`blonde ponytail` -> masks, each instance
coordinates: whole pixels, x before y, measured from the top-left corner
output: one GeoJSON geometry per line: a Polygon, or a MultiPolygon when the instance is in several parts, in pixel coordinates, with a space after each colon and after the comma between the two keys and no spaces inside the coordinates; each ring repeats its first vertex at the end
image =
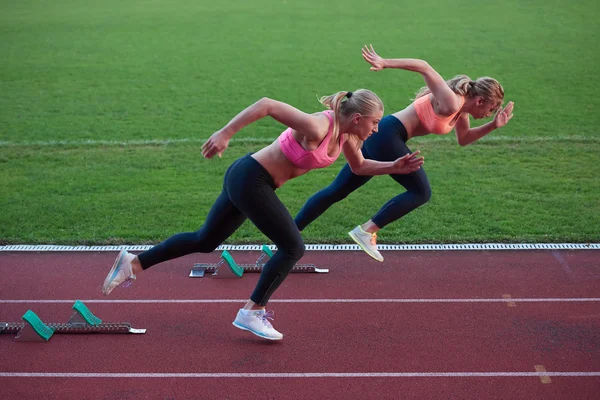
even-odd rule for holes
{"type": "Polygon", "coordinates": [[[384,111],[383,103],[377,95],[368,89],[359,89],[353,92],[341,91],[328,96],[324,96],[319,99],[320,103],[331,109],[334,113],[334,124],[333,137],[337,137],[341,117],[349,117],[356,113],[366,116],[372,115],[379,111],[384,111]]]}
{"type": "Polygon", "coordinates": [[[319,99],[320,103],[324,105],[328,108],[334,112],[334,128],[332,133],[333,137],[338,137],[337,134],[338,134],[340,117],[340,111],[342,103],[342,100],[346,97],[349,92],[344,92],[340,91],[332,95],[324,96],[319,99]]]}
{"type": "Polygon", "coordinates": [[[447,83],[451,90],[457,94],[464,96],[469,95],[471,89],[475,84],[475,82],[471,80],[468,76],[464,75],[459,75],[447,81],[447,83]]]}

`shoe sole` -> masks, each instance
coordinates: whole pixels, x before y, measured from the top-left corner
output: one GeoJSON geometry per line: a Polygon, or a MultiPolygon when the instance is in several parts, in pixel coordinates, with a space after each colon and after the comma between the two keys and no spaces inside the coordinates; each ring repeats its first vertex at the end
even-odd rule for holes
{"type": "Polygon", "coordinates": [[[109,291],[108,292],[108,287],[115,271],[123,260],[126,254],[127,254],[126,250],[121,250],[112,267],[106,278],[102,287],[102,292],[105,296],[109,294],[113,290],[109,291]]]}
{"type": "Polygon", "coordinates": [[[236,327],[242,330],[248,331],[261,338],[271,340],[280,340],[284,337],[279,338],[275,338],[261,335],[258,333],[250,329],[238,324],[235,321],[231,323],[236,327]]]}
{"type": "Polygon", "coordinates": [[[350,232],[348,232],[349,235],[354,241],[364,252],[377,261],[382,262],[383,262],[383,257],[381,257],[381,259],[376,258],[375,256],[371,254],[354,234],[351,230],[350,232]]]}

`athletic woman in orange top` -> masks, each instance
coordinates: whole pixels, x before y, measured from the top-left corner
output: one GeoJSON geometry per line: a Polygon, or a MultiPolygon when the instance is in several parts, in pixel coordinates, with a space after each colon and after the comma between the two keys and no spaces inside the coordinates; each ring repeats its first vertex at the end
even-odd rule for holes
{"type": "MultiPolygon", "coordinates": [[[[426,61],[415,59],[383,59],[370,47],[365,46],[362,50],[362,56],[371,66],[370,71],[380,71],[386,68],[402,69],[420,73],[423,77],[427,86],[423,87],[417,94],[414,102],[404,109],[393,114],[385,116],[379,123],[378,132],[365,141],[362,148],[363,158],[381,161],[392,161],[411,152],[405,143],[413,137],[431,134],[446,134],[455,129],[459,145],[465,146],[474,142],[496,129],[503,127],[512,117],[513,101],[503,108],[504,92],[502,87],[494,78],[484,77],[472,80],[465,75],[460,75],[446,82],[426,61]],[[495,113],[493,120],[479,127],[471,128],[469,116],[478,119],[489,117],[495,113]]],[[[410,174],[391,174],[390,176],[404,187],[406,191],[391,199],[367,222],[354,228],[349,234],[356,243],[373,258],[379,261],[384,261],[376,246],[376,234],[380,229],[427,202],[431,196],[431,189],[424,169],[421,168],[410,174]]],[[[303,207],[295,219],[300,232],[333,204],[343,199],[373,177],[355,175],[347,163],[332,183],[326,188],[312,196],[303,207]]]]}

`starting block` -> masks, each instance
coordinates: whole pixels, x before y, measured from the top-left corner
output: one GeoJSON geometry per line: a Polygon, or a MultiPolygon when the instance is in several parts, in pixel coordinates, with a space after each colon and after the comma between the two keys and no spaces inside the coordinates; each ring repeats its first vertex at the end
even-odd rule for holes
{"type": "Polygon", "coordinates": [[[198,277],[202,278],[207,273],[211,273],[216,278],[242,278],[246,265],[238,265],[228,251],[224,250],[221,255],[221,260],[216,264],[211,264],[195,263],[191,270],[189,276],[194,278],[198,277]]]}
{"type": "Polygon", "coordinates": [[[31,310],[26,311],[22,318],[25,322],[10,323],[0,322],[0,333],[16,333],[15,341],[48,341],[54,333],[120,333],[142,334],[146,332],[146,329],[133,329],[129,323],[104,323],[89,310],[82,301],[77,300],[71,308],[75,311],[67,323],[45,323],[31,310]]]}
{"type": "MultiPolygon", "coordinates": [[[[229,252],[225,249],[221,255],[221,260],[216,264],[195,263],[190,272],[189,277],[198,278],[204,277],[205,273],[212,273],[213,278],[241,278],[244,273],[260,273],[264,266],[263,260],[271,258],[274,254],[268,246],[263,245],[261,254],[254,264],[237,264],[229,252]]],[[[298,273],[329,273],[328,269],[317,268],[314,264],[298,264],[293,267],[291,272],[298,273]]]]}

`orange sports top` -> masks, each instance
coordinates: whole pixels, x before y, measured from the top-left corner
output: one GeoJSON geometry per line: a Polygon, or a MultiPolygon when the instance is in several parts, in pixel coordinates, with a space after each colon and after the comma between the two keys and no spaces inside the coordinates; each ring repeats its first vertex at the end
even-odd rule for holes
{"type": "MultiPolygon", "coordinates": [[[[460,111],[457,112],[449,116],[442,117],[435,114],[430,98],[430,95],[426,95],[414,101],[414,106],[420,121],[428,132],[436,134],[448,134],[454,127],[457,115],[460,111]]],[[[464,104],[465,98],[463,96],[460,108],[464,104]]]]}

